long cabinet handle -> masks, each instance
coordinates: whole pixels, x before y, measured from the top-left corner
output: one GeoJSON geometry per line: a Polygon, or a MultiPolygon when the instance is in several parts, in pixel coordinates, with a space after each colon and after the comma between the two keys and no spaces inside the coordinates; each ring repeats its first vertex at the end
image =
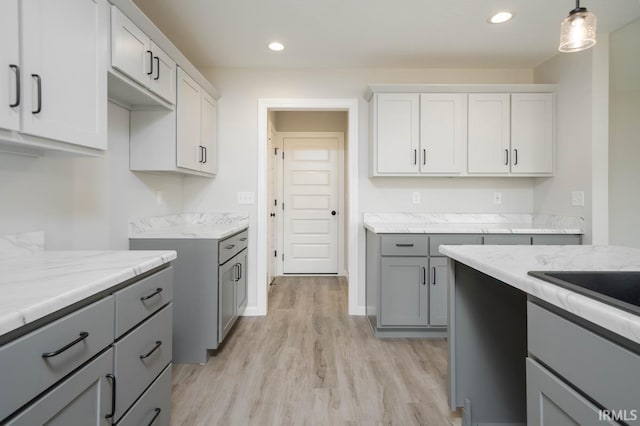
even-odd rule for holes
{"type": "Polygon", "coordinates": [[[140,301],[144,302],[145,301],[151,298],[160,294],[163,290],[162,288],[157,288],[154,292],[146,296],[140,297],[140,301]]]}
{"type": "Polygon", "coordinates": [[[242,268],[242,264],[240,263],[238,263],[239,275],[238,280],[242,279],[242,275],[243,271],[242,268]]]}
{"type": "Polygon", "coordinates": [[[152,425],[156,420],[160,414],[162,410],[160,410],[162,409],[157,407],[157,408],[154,409],[155,413],[155,414],[151,420],[148,424],[148,426],[152,426],[152,425]]]}
{"type": "Polygon", "coordinates": [[[89,336],[89,333],[84,331],[79,333],[79,337],[66,345],[55,351],[50,352],[46,352],[42,354],[42,358],[49,358],[54,357],[62,353],[84,340],[89,336]]]}
{"type": "Polygon", "coordinates": [[[508,165],[509,163],[509,150],[507,149],[503,150],[505,151],[505,161],[504,165],[508,165]]]}
{"type": "Polygon", "coordinates": [[[417,149],[414,149],[414,165],[417,165],[417,149]]]}
{"type": "Polygon", "coordinates": [[[36,74],[31,74],[31,76],[35,79],[37,86],[37,106],[35,110],[32,110],[32,114],[38,114],[41,112],[42,108],[42,81],[40,75],[36,74]]]}
{"type": "Polygon", "coordinates": [[[115,375],[111,374],[107,374],[106,377],[112,381],[112,399],[111,412],[105,416],[106,420],[114,417],[116,409],[116,379],[115,375]]]}
{"type": "Polygon", "coordinates": [[[514,149],[514,165],[517,165],[518,163],[518,150],[516,149],[514,149]]]}
{"type": "Polygon", "coordinates": [[[208,159],[207,152],[207,147],[203,146],[203,150],[204,154],[203,164],[206,164],[208,159]]]}
{"type": "Polygon", "coordinates": [[[436,268],[434,267],[432,267],[432,285],[436,286],[436,268]]]}
{"type": "Polygon", "coordinates": [[[426,285],[426,268],[424,267],[422,267],[422,284],[425,285],[426,285]]]}
{"type": "Polygon", "coordinates": [[[151,50],[147,50],[146,52],[149,56],[149,71],[145,74],[150,75],[154,74],[153,73],[153,66],[154,58],[153,53],[151,50]]]}
{"type": "Polygon", "coordinates": [[[162,345],[162,341],[156,341],[155,344],[155,346],[147,353],[143,355],[138,356],[141,360],[145,359],[149,357],[162,345]]]}
{"type": "Polygon", "coordinates": [[[159,58],[160,57],[156,56],[154,58],[156,65],[156,75],[154,78],[154,80],[159,80],[160,76],[160,65],[159,58]]]}
{"type": "Polygon", "coordinates": [[[395,243],[396,247],[414,247],[414,244],[412,243],[395,243]]]}
{"type": "Polygon", "coordinates": [[[15,100],[16,99],[14,103],[10,103],[9,106],[12,108],[16,107],[20,105],[21,95],[21,89],[20,72],[20,68],[19,66],[14,64],[10,64],[9,66],[13,71],[14,69],[16,80],[15,90],[16,96],[15,100]]]}
{"type": "Polygon", "coordinates": [[[423,151],[423,165],[426,165],[426,148],[424,148],[423,151]]]}

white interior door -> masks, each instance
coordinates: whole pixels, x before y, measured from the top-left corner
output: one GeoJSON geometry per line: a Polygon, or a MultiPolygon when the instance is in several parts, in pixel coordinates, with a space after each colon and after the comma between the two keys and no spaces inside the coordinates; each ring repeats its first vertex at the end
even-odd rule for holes
{"type": "Polygon", "coordinates": [[[338,216],[343,212],[338,212],[338,149],[343,146],[343,135],[339,133],[311,133],[293,133],[283,135],[283,148],[284,152],[283,167],[283,245],[284,251],[283,272],[305,274],[338,273],[338,216]]]}
{"type": "Polygon", "coordinates": [[[279,213],[277,204],[278,190],[278,165],[277,158],[280,153],[278,147],[275,134],[275,129],[270,119],[268,125],[268,171],[267,194],[267,202],[269,206],[268,212],[269,216],[267,220],[268,226],[268,258],[267,279],[270,284],[277,274],[278,244],[278,228],[276,218],[279,213]]]}

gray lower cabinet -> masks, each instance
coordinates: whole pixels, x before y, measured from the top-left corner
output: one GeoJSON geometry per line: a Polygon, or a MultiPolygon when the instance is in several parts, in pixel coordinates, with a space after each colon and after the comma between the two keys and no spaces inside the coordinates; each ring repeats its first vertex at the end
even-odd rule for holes
{"type": "MultiPolygon", "coordinates": [[[[147,238],[130,238],[130,248],[134,250],[177,250],[177,259],[172,262],[175,273],[173,278],[177,284],[173,290],[173,361],[177,363],[206,363],[210,350],[217,350],[231,330],[237,319],[247,305],[247,282],[246,278],[248,243],[248,231],[244,230],[236,234],[221,239],[207,238],[170,238],[165,239],[147,238]]],[[[160,296],[164,297],[165,291],[160,296]]]]}
{"type": "MultiPolygon", "coordinates": [[[[9,421],[8,425],[17,426],[49,425],[54,426],[101,426],[110,425],[111,421],[108,416],[113,408],[111,399],[113,382],[107,377],[112,373],[113,357],[113,350],[110,349],[89,363],[28,407],[16,417],[9,421]]],[[[22,375],[29,375],[30,371],[22,371],[22,375]]]]}
{"type": "Polygon", "coordinates": [[[171,267],[161,267],[139,279],[116,284],[113,288],[79,302],[79,306],[51,314],[50,320],[44,319],[45,324],[34,330],[25,330],[24,334],[0,347],[0,424],[23,425],[114,425],[144,393],[152,382],[157,381],[156,391],[166,396],[161,401],[156,398],[156,406],[169,418],[171,385],[170,379],[158,382],[157,377],[171,365],[173,271],[171,267]]]}
{"type": "Polygon", "coordinates": [[[381,261],[381,300],[380,321],[382,326],[427,326],[429,321],[428,288],[426,284],[426,277],[428,265],[428,259],[424,257],[383,257],[381,261]]]}
{"type": "Polygon", "coordinates": [[[448,259],[438,250],[441,245],[487,245],[581,244],[581,235],[575,235],[467,234],[376,234],[367,230],[366,239],[366,315],[377,337],[445,337],[448,318],[448,298],[449,276],[448,259]]]}
{"type": "Polygon", "coordinates": [[[429,324],[433,326],[447,326],[447,315],[448,311],[447,306],[448,270],[448,262],[446,257],[431,257],[429,260],[429,278],[428,282],[429,294],[429,324]]]}
{"type": "Polygon", "coordinates": [[[132,407],[122,420],[118,422],[118,426],[141,426],[139,425],[168,426],[170,423],[170,412],[168,408],[171,406],[171,391],[172,365],[168,365],[159,376],[132,407]]]}
{"type": "Polygon", "coordinates": [[[527,425],[532,426],[570,426],[581,425],[586,426],[609,425],[617,425],[611,420],[601,416],[599,409],[575,390],[531,358],[526,359],[527,412],[527,425]]]}
{"type": "Polygon", "coordinates": [[[529,354],[527,369],[527,402],[530,425],[553,425],[572,424],[565,419],[565,423],[555,423],[549,420],[539,407],[541,401],[548,407],[561,407],[567,417],[582,425],[618,424],[610,421],[612,415],[629,425],[640,425],[640,393],[637,388],[640,381],[640,345],[592,326],[585,321],[576,322],[560,309],[528,301],[527,306],[527,347],[529,354]],[[602,416],[596,406],[608,410],[609,416],[602,416]]]}

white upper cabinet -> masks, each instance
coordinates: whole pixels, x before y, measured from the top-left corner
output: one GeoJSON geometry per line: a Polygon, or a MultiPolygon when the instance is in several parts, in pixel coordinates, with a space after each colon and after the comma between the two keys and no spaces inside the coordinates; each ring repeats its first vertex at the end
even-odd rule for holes
{"type": "Polygon", "coordinates": [[[452,94],[436,94],[420,94],[420,151],[419,160],[421,173],[432,173],[453,174],[465,172],[466,158],[465,160],[467,131],[467,94],[456,93],[452,94]]]}
{"type": "Polygon", "coordinates": [[[202,171],[208,173],[213,174],[217,173],[217,101],[210,96],[206,92],[202,91],[202,110],[201,127],[202,131],[201,138],[201,144],[204,150],[204,158],[202,164],[202,171]]]}
{"type": "Polygon", "coordinates": [[[0,27],[0,136],[9,143],[47,150],[59,150],[90,154],[96,154],[107,148],[107,39],[108,31],[106,17],[108,7],[105,0],[58,0],[54,2],[47,0],[5,0],[0,6],[0,12],[5,19],[0,27]],[[2,132],[3,128],[14,132],[10,134],[2,132]]]}
{"type": "Polygon", "coordinates": [[[176,63],[137,26],[115,6],[111,6],[111,64],[113,68],[119,71],[166,101],[171,104],[176,104],[176,63]]]}
{"type": "Polygon", "coordinates": [[[190,77],[183,71],[179,68],[178,73],[177,114],[177,166],[180,167],[193,170],[200,170],[205,154],[201,143],[202,107],[202,90],[198,83],[190,77]]]}
{"type": "Polygon", "coordinates": [[[510,111],[509,94],[499,93],[491,94],[469,94],[468,119],[468,173],[483,173],[492,174],[509,173],[510,169],[510,111]]]}
{"type": "Polygon", "coordinates": [[[11,130],[19,130],[20,124],[20,104],[21,100],[20,85],[19,43],[18,45],[19,29],[18,0],[3,0],[0,3],[0,16],[3,16],[2,23],[0,26],[0,128],[11,130]]]}
{"type": "Polygon", "coordinates": [[[418,173],[419,123],[420,116],[419,112],[420,102],[418,94],[410,94],[381,93],[374,96],[374,147],[374,175],[409,175],[418,173]]]}
{"type": "Polygon", "coordinates": [[[177,101],[175,110],[132,110],[130,125],[130,169],[136,171],[163,171],[211,177],[217,173],[217,101],[204,90],[198,83],[178,66],[177,71],[177,101]]]}
{"type": "Polygon", "coordinates": [[[511,173],[531,174],[544,173],[551,174],[553,170],[553,135],[554,131],[553,110],[553,95],[549,93],[524,93],[511,95],[511,173]]]}

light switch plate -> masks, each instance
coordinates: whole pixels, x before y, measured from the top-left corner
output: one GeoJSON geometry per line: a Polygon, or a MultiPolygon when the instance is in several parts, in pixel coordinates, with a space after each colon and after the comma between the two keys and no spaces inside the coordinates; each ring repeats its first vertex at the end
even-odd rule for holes
{"type": "Polygon", "coordinates": [[[255,193],[253,192],[238,192],[237,195],[237,203],[243,205],[250,205],[255,203],[255,193]]]}
{"type": "Polygon", "coordinates": [[[573,191],[571,195],[571,205],[574,206],[584,206],[585,200],[585,198],[584,191],[573,191]]]}

